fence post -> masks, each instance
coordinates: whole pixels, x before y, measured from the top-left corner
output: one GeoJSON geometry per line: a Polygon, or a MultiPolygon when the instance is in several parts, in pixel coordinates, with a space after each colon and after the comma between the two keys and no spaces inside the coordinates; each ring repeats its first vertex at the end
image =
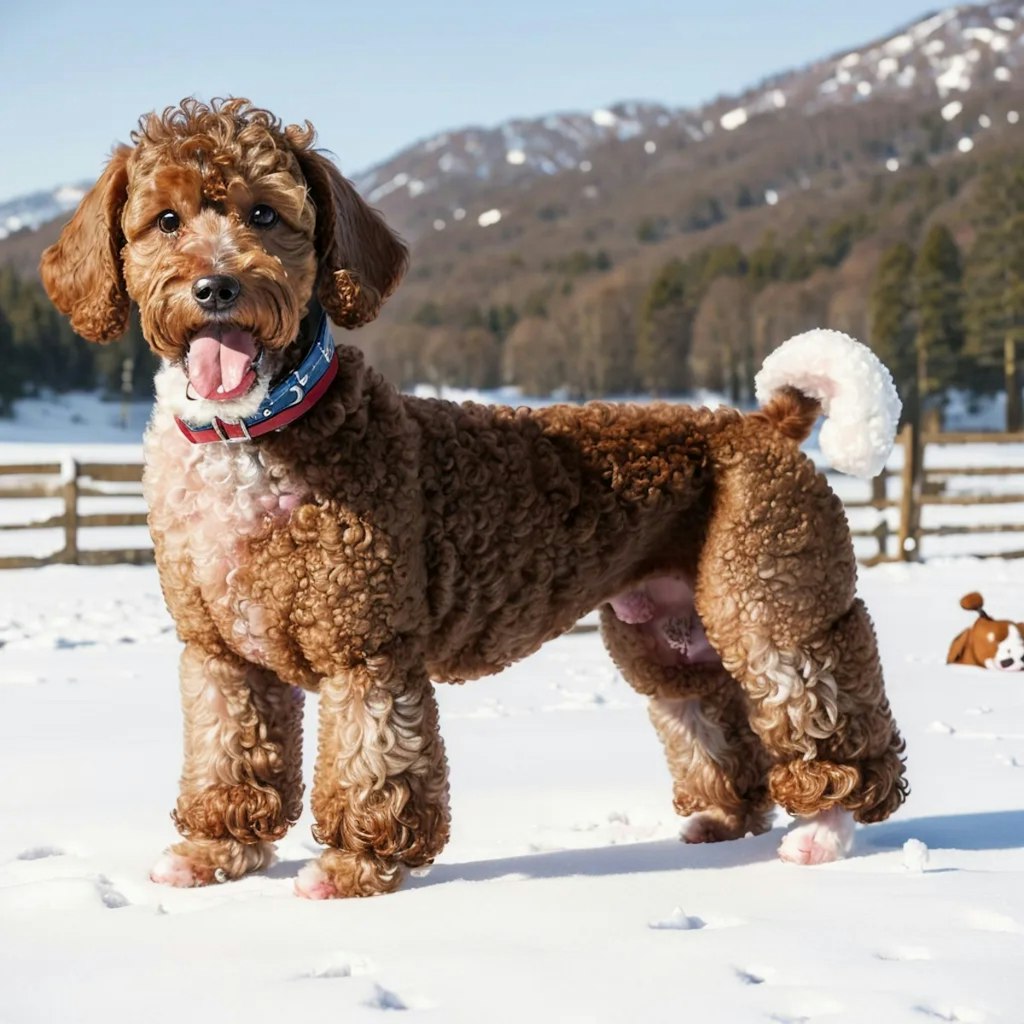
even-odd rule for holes
{"type": "Polygon", "coordinates": [[[921,431],[912,424],[907,422],[899,435],[903,448],[903,467],[901,475],[900,522],[897,558],[903,561],[915,561],[919,558],[920,524],[920,506],[923,472],[923,452],[921,431]]]}
{"type": "Polygon", "coordinates": [[[879,546],[878,556],[879,560],[885,560],[888,556],[887,550],[889,531],[886,506],[887,498],[887,484],[889,473],[887,468],[883,467],[880,473],[871,480],[872,492],[872,500],[879,515],[879,520],[873,532],[879,546]]]}
{"type": "Polygon", "coordinates": [[[77,507],[79,466],[74,458],[68,457],[63,461],[61,478],[64,506],[65,547],[60,557],[62,561],[72,564],[78,564],[78,547],[77,540],[78,512],[77,507]]]}

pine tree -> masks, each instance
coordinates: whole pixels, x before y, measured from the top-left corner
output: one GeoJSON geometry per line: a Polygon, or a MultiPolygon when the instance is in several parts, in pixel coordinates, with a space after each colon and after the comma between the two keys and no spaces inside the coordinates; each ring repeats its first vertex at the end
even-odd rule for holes
{"type": "Polygon", "coordinates": [[[965,350],[976,362],[981,380],[990,380],[1001,359],[1003,366],[1003,380],[1007,395],[1006,430],[1018,430],[1022,428],[1021,384],[1018,357],[1020,343],[1024,340],[1024,169],[1012,165],[993,167],[984,173],[979,184],[976,212],[977,235],[967,263],[965,278],[965,318],[967,333],[965,350]]]}
{"type": "Polygon", "coordinates": [[[21,381],[19,376],[12,372],[14,356],[13,333],[9,322],[0,307],[0,364],[7,368],[4,373],[0,373],[0,416],[6,416],[10,414],[13,401],[21,395],[21,381]]]}
{"type": "Polygon", "coordinates": [[[871,304],[871,346],[891,372],[904,405],[904,419],[914,423],[918,421],[919,399],[916,378],[917,369],[915,345],[914,312],[912,301],[912,279],[914,264],[914,252],[908,244],[901,242],[892,246],[884,253],[875,279],[871,304]]]}
{"type": "Polygon", "coordinates": [[[636,358],[637,373],[641,386],[655,394],[685,389],[691,385],[689,362],[693,320],[696,304],[691,288],[687,266],[678,260],[673,260],[663,266],[650,285],[641,306],[636,358]]]}
{"type": "Polygon", "coordinates": [[[964,342],[963,307],[963,271],[959,249],[950,229],[937,223],[927,234],[914,266],[914,291],[917,308],[917,376],[922,401],[959,381],[960,357],[964,342]]]}

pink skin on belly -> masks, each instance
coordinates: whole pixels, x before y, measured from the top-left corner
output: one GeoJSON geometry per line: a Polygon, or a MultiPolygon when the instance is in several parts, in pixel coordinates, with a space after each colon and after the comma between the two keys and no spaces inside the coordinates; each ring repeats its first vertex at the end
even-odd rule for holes
{"type": "Polygon", "coordinates": [[[687,579],[681,576],[664,576],[647,579],[638,587],[615,596],[609,602],[617,618],[624,623],[635,626],[650,641],[657,660],[666,665],[705,664],[720,664],[720,657],[710,644],[695,608],[693,591],[687,579]]]}

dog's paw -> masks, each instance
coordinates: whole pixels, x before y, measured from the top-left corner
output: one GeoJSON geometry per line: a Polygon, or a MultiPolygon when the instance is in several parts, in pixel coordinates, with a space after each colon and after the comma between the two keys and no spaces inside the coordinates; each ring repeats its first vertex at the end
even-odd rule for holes
{"type": "Polygon", "coordinates": [[[340,894],[329,877],[317,861],[311,861],[301,868],[295,880],[294,886],[295,894],[305,899],[318,900],[337,898],[340,894]]]}
{"type": "Polygon", "coordinates": [[[852,846],[854,826],[852,814],[840,808],[834,808],[798,825],[782,839],[778,851],[780,859],[787,862],[806,865],[828,863],[844,858],[852,846]]]}
{"type": "Polygon", "coordinates": [[[201,869],[186,857],[169,849],[159,858],[150,871],[150,878],[153,882],[180,888],[186,888],[207,884],[214,880],[212,871],[201,869]]]}
{"type": "Polygon", "coordinates": [[[733,819],[723,820],[710,814],[701,813],[694,816],[686,823],[680,835],[683,842],[690,844],[712,843],[732,840],[743,836],[745,831],[742,826],[736,823],[733,819]]]}

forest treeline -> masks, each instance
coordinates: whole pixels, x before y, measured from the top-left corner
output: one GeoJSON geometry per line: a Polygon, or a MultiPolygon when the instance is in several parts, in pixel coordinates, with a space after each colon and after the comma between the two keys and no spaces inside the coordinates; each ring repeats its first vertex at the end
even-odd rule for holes
{"type": "MultiPolygon", "coordinates": [[[[1024,167],[1002,161],[970,175],[952,165],[923,171],[901,184],[877,184],[859,212],[805,226],[786,238],[768,232],[752,247],[718,243],[639,274],[634,263],[616,267],[606,252],[573,252],[544,264],[545,285],[513,302],[476,302],[473,297],[427,301],[382,325],[371,353],[379,368],[404,388],[421,382],[483,389],[509,383],[532,395],[562,394],[577,398],[637,393],[676,394],[702,387],[722,392],[738,403],[749,399],[753,376],[766,354],[789,336],[820,325],[843,330],[869,343],[891,368],[904,401],[912,407],[938,399],[951,385],[991,393],[1015,378],[1017,349],[1024,340],[1024,167]],[[973,194],[954,226],[937,221],[931,212],[957,195],[970,180],[973,194]],[[912,206],[895,240],[885,218],[896,201],[912,206]]],[[[149,393],[155,364],[134,318],[124,339],[101,347],[80,340],[49,302],[37,280],[0,265],[0,412],[16,398],[45,388],[120,391],[126,378],[136,393],[149,393]]]]}

